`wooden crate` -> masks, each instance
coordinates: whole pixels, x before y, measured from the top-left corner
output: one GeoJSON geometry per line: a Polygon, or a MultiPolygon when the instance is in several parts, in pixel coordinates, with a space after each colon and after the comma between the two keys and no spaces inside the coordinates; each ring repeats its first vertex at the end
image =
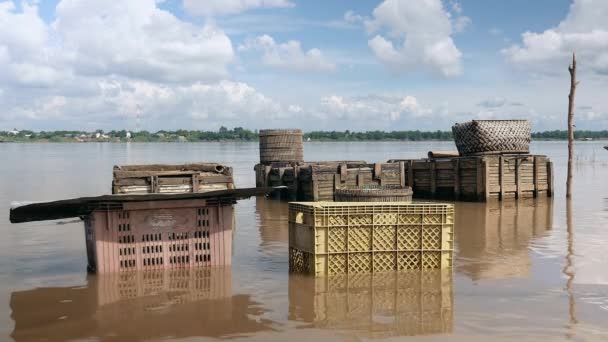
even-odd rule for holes
{"type": "Polygon", "coordinates": [[[405,160],[390,160],[391,163],[403,165],[407,185],[413,187],[414,197],[433,198],[446,198],[458,200],[484,201],[492,199],[547,197],[553,197],[553,165],[548,157],[541,155],[485,155],[478,156],[431,159],[405,160]]]}
{"type": "Polygon", "coordinates": [[[232,168],[217,164],[211,163],[197,163],[193,164],[169,165],[139,165],[115,166],[113,171],[112,194],[172,193],[204,192],[231,189],[235,189],[232,174],[232,168]]]}

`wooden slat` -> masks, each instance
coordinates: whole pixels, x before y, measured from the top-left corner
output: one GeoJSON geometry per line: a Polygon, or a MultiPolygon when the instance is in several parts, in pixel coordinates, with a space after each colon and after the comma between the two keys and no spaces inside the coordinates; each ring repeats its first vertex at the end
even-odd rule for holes
{"type": "Polygon", "coordinates": [[[502,200],[504,196],[504,161],[502,156],[500,156],[499,159],[499,184],[500,190],[499,199],[501,199],[502,200]]]}
{"type": "Polygon", "coordinates": [[[436,178],[437,174],[436,173],[435,164],[435,160],[431,160],[429,164],[430,180],[430,191],[433,196],[436,192],[437,183],[436,178]]]}
{"type": "Polygon", "coordinates": [[[476,172],[476,190],[477,200],[479,201],[483,200],[482,197],[483,197],[485,193],[483,187],[484,187],[483,180],[484,173],[482,165],[482,160],[481,158],[477,158],[477,164],[476,162],[477,167],[476,172]]]}
{"type": "Polygon", "coordinates": [[[520,163],[520,159],[515,159],[515,182],[516,190],[515,192],[516,198],[519,198],[520,188],[520,173],[519,169],[520,163]]]}
{"type": "Polygon", "coordinates": [[[454,167],[454,196],[456,200],[460,199],[461,192],[460,185],[460,168],[459,170],[460,164],[460,159],[456,157],[453,161],[454,167]]]}
{"type": "Polygon", "coordinates": [[[413,162],[414,161],[410,160],[408,162],[408,186],[413,188],[414,186],[414,175],[413,162]]]}
{"type": "Polygon", "coordinates": [[[199,172],[197,171],[119,171],[115,170],[113,173],[114,179],[129,178],[141,178],[155,176],[179,176],[181,175],[188,176],[199,172]]]}
{"type": "Polygon", "coordinates": [[[489,180],[490,166],[488,165],[488,161],[487,159],[483,159],[483,163],[484,175],[484,200],[486,201],[489,199],[490,195],[490,191],[489,186],[490,188],[489,180]]]}
{"type": "Polygon", "coordinates": [[[533,158],[533,177],[534,193],[534,197],[538,197],[538,159],[535,155],[533,158]]]}
{"type": "Polygon", "coordinates": [[[399,161],[399,168],[400,172],[399,173],[400,185],[401,187],[405,187],[406,183],[405,182],[405,164],[402,160],[400,163],[399,161]]]}
{"type": "Polygon", "coordinates": [[[553,184],[554,177],[553,166],[553,162],[547,161],[546,165],[547,169],[547,178],[548,190],[547,188],[548,193],[548,197],[553,197],[554,193],[554,182],[553,184]]]}

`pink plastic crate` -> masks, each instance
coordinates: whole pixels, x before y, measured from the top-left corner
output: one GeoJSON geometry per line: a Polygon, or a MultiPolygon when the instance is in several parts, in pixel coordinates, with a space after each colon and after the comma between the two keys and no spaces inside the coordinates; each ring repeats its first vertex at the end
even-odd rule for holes
{"type": "Polygon", "coordinates": [[[232,203],[222,204],[217,201],[193,200],[167,200],[159,201],[125,202],[118,206],[114,204],[105,209],[93,211],[85,220],[86,244],[89,270],[99,273],[140,270],[150,270],[230,265],[232,252],[232,231],[234,224],[234,212],[232,203]]]}

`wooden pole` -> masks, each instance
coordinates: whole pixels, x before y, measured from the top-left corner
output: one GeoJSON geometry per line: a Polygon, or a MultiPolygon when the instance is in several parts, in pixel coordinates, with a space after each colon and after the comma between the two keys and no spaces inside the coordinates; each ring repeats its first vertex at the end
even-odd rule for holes
{"type": "Polygon", "coordinates": [[[566,197],[571,199],[572,191],[573,163],[574,147],[574,103],[576,88],[578,84],[576,80],[576,58],[574,52],[572,62],[568,69],[570,74],[571,82],[570,93],[568,97],[569,98],[568,121],[568,161],[567,182],[567,186],[566,197]]]}

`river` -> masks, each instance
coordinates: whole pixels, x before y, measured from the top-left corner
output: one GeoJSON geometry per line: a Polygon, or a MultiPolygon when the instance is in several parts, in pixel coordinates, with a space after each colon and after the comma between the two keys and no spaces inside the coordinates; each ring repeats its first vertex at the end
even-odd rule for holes
{"type": "MultiPolygon", "coordinates": [[[[0,340],[192,340],[240,337],[244,340],[281,341],[395,339],[424,336],[429,340],[545,339],[608,339],[608,330],[608,166],[608,153],[600,142],[577,142],[573,200],[565,201],[567,149],[566,142],[533,142],[532,153],[549,155],[555,166],[555,199],[497,203],[456,203],[454,272],[417,272],[371,276],[354,276],[324,281],[288,274],[287,231],[287,204],[258,198],[240,201],[236,206],[236,227],[232,268],[104,277],[87,274],[83,226],[77,219],[11,225],[8,220],[11,201],[43,201],[110,193],[113,165],[125,164],[209,161],[232,165],[238,187],[255,186],[253,167],[258,159],[258,143],[168,143],[0,144],[0,340]]],[[[306,142],[305,155],[308,160],[363,160],[379,162],[394,158],[421,158],[430,150],[449,150],[455,148],[450,142],[306,142]]]]}

